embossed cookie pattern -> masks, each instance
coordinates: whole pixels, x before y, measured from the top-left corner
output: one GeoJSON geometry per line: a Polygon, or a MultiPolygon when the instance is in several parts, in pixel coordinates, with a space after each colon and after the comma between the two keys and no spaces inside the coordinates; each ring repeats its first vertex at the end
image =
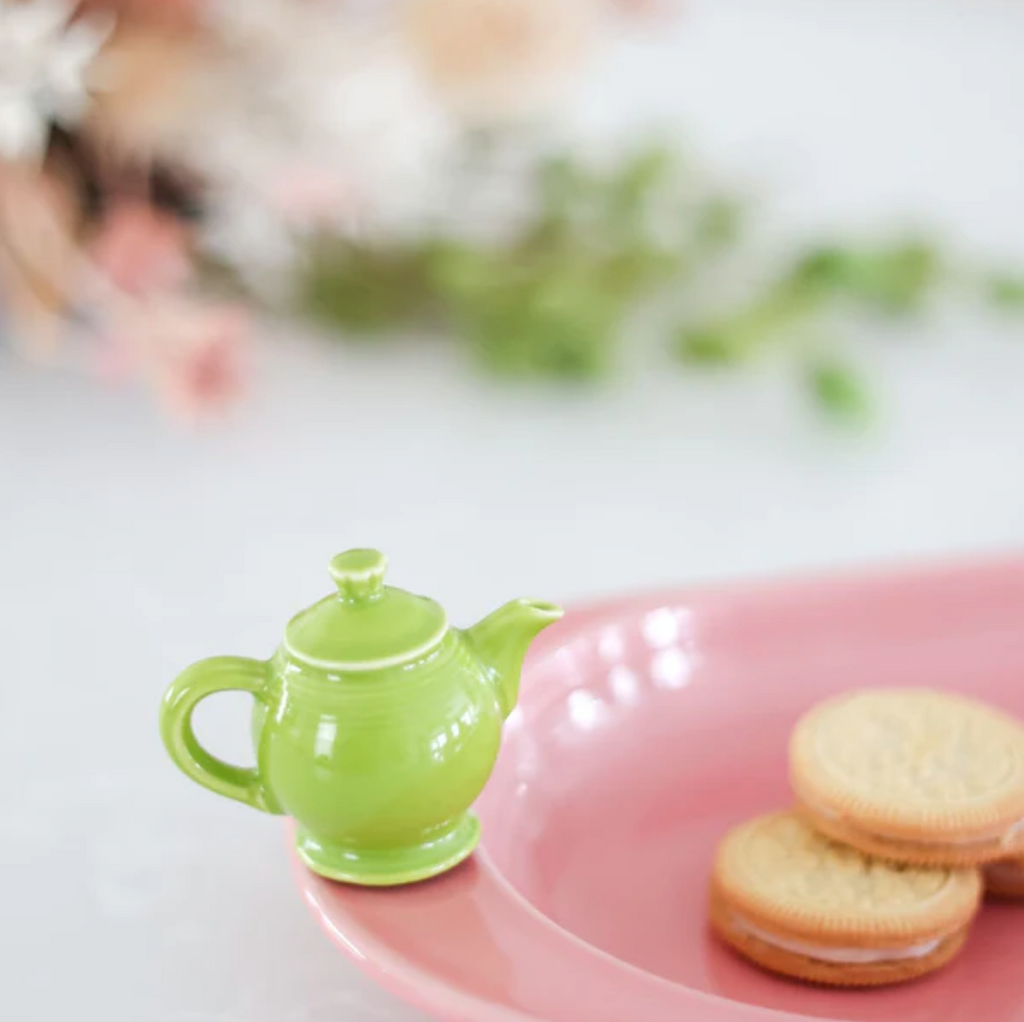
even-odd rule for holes
{"type": "Polygon", "coordinates": [[[949,871],[909,869],[868,858],[855,851],[829,841],[792,816],[782,815],[760,821],[743,834],[733,852],[735,864],[744,881],[776,901],[823,912],[890,915],[903,909],[921,905],[938,895],[950,881],[949,871]]]}
{"type": "Polygon", "coordinates": [[[1021,737],[995,716],[967,705],[930,702],[926,696],[867,696],[823,709],[815,724],[815,753],[822,767],[864,798],[872,799],[884,792],[887,799],[917,803],[957,803],[981,799],[1007,786],[1021,771],[1021,737]]]}

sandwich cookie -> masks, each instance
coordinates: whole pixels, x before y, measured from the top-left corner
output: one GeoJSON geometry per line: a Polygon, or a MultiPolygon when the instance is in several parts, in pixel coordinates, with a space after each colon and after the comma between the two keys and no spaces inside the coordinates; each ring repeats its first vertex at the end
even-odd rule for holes
{"type": "Polygon", "coordinates": [[[798,723],[790,742],[790,776],[802,813],[820,831],[866,853],[908,863],[944,865],[979,865],[1024,854],[1024,729],[1013,719],[990,707],[964,697],[917,689],[857,691],[817,706],[798,723]]]}
{"type": "Polygon", "coordinates": [[[874,986],[911,980],[942,967],[959,952],[980,901],[982,886],[978,870],[906,867],[875,859],[833,842],[816,832],[796,812],[760,817],[729,832],[718,848],[711,884],[710,913],[712,930],[738,953],[767,970],[811,982],[842,986],[874,986]]]}

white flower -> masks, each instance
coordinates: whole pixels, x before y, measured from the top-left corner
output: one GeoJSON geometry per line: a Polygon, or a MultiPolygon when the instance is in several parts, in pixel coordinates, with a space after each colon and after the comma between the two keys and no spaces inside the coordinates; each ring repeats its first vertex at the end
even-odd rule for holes
{"type": "Polygon", "coordinates": [[[205,9],[212,33],[222,41],[225,51],[203,110],[181,148],[182,155],[219,190],[241,189],[270,199],[299,167],[333,178],[345,199],[334,223],[319,223],[346,232],[376,223],[384,230],[405,222],[423,207],[455,140],[455,125],[409,61],[387,0],[355,5],[331,0],[212,0],[205,9]]]}
{"type": "Polygon", "coordinates": [[[601,0],[405,0],[402,24],[414,57],[444,102],[469,123],[486,124],[529,120],[567,98],[570,86],[577,81],[607,27],[607,12],[601,0]]]}
{"type": "Polygon", "coordinates": [[[0,159],[36,159],[45,147],[48,123],[54,121],[72,125],[83,113],[87,103],[86,71],[109,34],[113,23],[107,18],[81,19],[69,25],[74,8],[70,0],[0,0],[0,159]]]}
{"type": "Polygon", "coordinates": [[[209,211],[201,238],[203,248],[213,256],[224,261],[236,271],[247,286],[274,302],[280,302],[289,298],[299,254],[298,234],[259,197],[248,194],[241,188],[236,187],[208,195],[209,211]]]}

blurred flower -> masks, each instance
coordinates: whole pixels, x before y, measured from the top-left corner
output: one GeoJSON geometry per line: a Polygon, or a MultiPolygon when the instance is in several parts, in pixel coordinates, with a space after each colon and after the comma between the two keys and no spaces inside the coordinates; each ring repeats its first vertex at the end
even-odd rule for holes
{"type": "Polygon", "coordinates": [[[109,380],[120,380],[139,375],[149,379],[164,405],[178,417],[195,419],[223,409],[238,398],[244,390],[242,352],[248,329],[248,317],[244,310],[231,306],[211,306],[197,303],[182,295],[160,297],[131,306],[121,306],[98,347],[94,364],[96,371],[109,380]]]}
{"type": "Polygon", "coordinates": [[[186,246],[187,239],[185,227],[178,219],[159,212],[146,203],[134,201],[118,202],[104,217],[89,247],[89,252],[95,264],[117,287],[130,294],[170,290],[180,287],[189,276],[191,269],[186,246]]]}
{"type": "Polygon", "coordinates": [[[206,0],[80,0],[79,11],[87,14],[97,10],[114,12],[120,24],[126,21],[144,22],[148,24],[158,23],[162,26],[193,26],[198,23],[200,10],[206,0]]]}
{"type": "Polygon", "coordinates": [[[12,160],[37,159],[44,153],[49,123],[54,120],[65,125],[75,123],[85,110],[89,93],[86,73],[112,28],[111,18],[84,18],[69,24],[73,11],[71,0],[0,0],[0,157],[12,160]]]}
{"type": "MultiPolygon", "coordinates": [[[[574,78],[603,19],[641,0],[175,0],[0,0],[0,297],[16,331],[71,366],[84,363],[109,380],[148,381],[169,408],[190,418],[223,406],[241,391],[246,318],[239,309],[205,305],[191,290],[200,264],[263,299],[293,298],[320,242],[341,239],[342,247],[400,253],[384,267],[407,307],[416,306],[415,290],[404,273],[448,217],[492,245],[503,230],[511,233],[534,202],[516,162],[495,151],[495,133],[465,131],[535,113],[574,78]],[[491,168],[486,186],[468,187],[480,175],[482,151],[491,168]],[[467,144],[470,136],[490,139],[483,147],[467,144]],[[192,255],[216,256],[193,267],[192,255]]],[[[374,287],[362,279],[343,301],[363,310],[374,305],[374,287]]],[[[525,138],[513,131],[511,149],[519,153],[525,138]]]]}
{"type": "Polygon", "coordinates": [[[463,117],[475,122],[527,117],[547,104],[570,83],[590,54],[603,18],[599,0],[407,0],[404,20],[409,42],[426,75],[443,98],[463,117]]]}
{"type": "Polygon", "coordinates": [[[348,205],[352,197],[342,181],[335,175],[319,167],[297,165],[281,169],[281,173],[268,189],[268,199],[272,207],[278,210],[287,222],[300,226],[311,227],[333,222],[348,205]]]}
{"type": "Polygon", "coordinates": [[[360,196],[364,205],[391,214],[409,207],[431,186],[439,160],[444,159],[453,134],[449,118],[412,65],[382,6],[376,18],[352,16],[348,5],[311,0],[252,0],[241,6],[232,0],[221,0],[211,7],[214,28],[221,34],[229,51],[220,65],[216,93],[210,95],[189,147],[189,157],[212,180],[230,187],[240,184],[271,200],[281,181],[298,167],[312,168],[339,181],[347,194],[360,196]]]}
{"type": "Polygon", "coordinates": [[[170,411],[184,418],[195,419],[223,409],[243,394],[242,348],[248,331],[248,318],[243,310],[233,307],[184,307],[169,307],[157,313],[165,319],[155,325],[157,330],[165,333],[167,341],[156,364],[155,382],[159,394],[170,411]]]}
{"type": "Polygon", "coordinates": [[[61,317],[74,295],[73,283],[80,256],[75,238],[80,212],[71,186],[56,169],[44,173],[23,165],[0,163],[0,299],[12,326],[11,337],[35,357],[51,357],[55,352],[62,327],[61,317]]]}
{"type": "Polygon", "coordinates": [[[612,0],[613,5],[623,14],[630,17],[648,18],[657,17],[670,17],[677,13],[679,8],[678,0],[612,0]]]}
{"type": "Polygon", "coordinates": [[[410,61],[400,35],[394,31],[389,4],[355,11],[349,5],[319,0],[253,0],[245,5],[219,0],[208,9],[209,26],[225,46],[211,87],[179,153],[207,183],[209,218],[203,229],[203,244],[263,293],[286,295],[297,243],[312,231],[352,237],[371,233],[391,237],[412,232],[433,209],[457,140],[455,125],[410,61]]]}
{"type": "Polygon", "coordinates": [[[287,219],[260,197],[236,187],[212,193],[200,240],[203,250],[235,271],[243,282],[255,293],[276,302],[286,299],[290,291],[290,279],[300,252],[298,231],[290,226],[287,219]]]}
{"type": "Polygon", "coordinates": [[[91,78],[97,84],[86,127],[99,146],[117,158],[180,160],[185,140],[193,133],[215,79],[215,59],[210,46],[193,27],[127,22],[121,24],[95,62],[91,78]]]}

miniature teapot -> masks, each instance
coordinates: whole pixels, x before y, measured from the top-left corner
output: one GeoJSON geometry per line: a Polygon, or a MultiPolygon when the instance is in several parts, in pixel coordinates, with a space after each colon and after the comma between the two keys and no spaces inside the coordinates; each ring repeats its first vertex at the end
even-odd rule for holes
{"type": "Polygon", "coordinates": [[[502,723],[517,703],[522,662],[531,642],[541,630],[562,616],[560,607],[527,599],[510,602],[466,631],[453,628],[436,602],[383,584],[387,560],[375,550],[351,550],[334,558],[329,569],[338,591],[292,618],[278,651],[267,661],[235,657],[209,658],[186,669],[167,690],[161,709],[161,734],[171,758],[188,777],[215,792],[273,814],[293,817],[298,855],[314,872],[337,881],[376,886],[410,883],[445,872],[470,855],[479,840],[479,823],[469,810],[491,774],[500,747],[502,723]],[[247,770],[220,761],[199,744],[191,723],[193,710],[206,696],[231,689],[251,693],[255,701],[252,727],[257,766],[247,770]]]}

